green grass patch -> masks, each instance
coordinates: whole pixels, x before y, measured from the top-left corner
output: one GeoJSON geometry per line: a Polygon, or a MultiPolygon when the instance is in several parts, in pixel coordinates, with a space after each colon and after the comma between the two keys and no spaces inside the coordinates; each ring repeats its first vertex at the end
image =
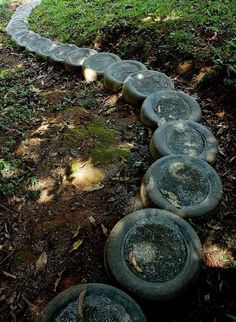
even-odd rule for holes
{"type": "Polygon", "coordinates": [[[144,62],[149,62],[151,53],[156,56],[157,65],[175,59],[189,57],[213,62],[217,68],[222,68],[226,70],[226,74],[230,79],[235,69],[235,64],[233,50],[229,49],[229,43],[235,43],[236,27],[236,0],[226,0],[222,1],[216,0],[194,0],[190,1],[186,0],[151,0],[147,1],[137,0],[121,0],[117,1],[107,0],[43,0],[41,5],[32,14],[30,27],[34,30],[54,39],[77,44],[79,46],[92,46],[97,42],[102,49],[113,51],[122,57],[133,58],[138,58],[144,62]]]}

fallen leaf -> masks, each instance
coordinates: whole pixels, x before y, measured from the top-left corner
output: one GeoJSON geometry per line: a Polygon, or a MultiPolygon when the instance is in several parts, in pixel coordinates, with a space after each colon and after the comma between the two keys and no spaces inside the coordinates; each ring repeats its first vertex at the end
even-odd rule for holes
{"type": "Polygon", "coordinates": [[[108,230],[102,223],[101,225],[102,231],[105,236],[109,235],[108,234],[108,230]]]}
{"type": "Polygon", "coordinates": [[[71,253],[73,251],[78,249],[82,243],[83,241],[83,239],[80,239],[76,241],[72,246],[71,250],[68,252],[71,253]]]}
{"type": "Polygon", "coordinates": [[[138,266],[136,259],[133,253],[134,252],[130,252],[128,258],[129,261],[133,266],[137,272],[142,273],[142,269],[138,266]]]}
{"type": "Polygon", "coordinates": [[[95,226],[96,226],[96,221],[94,217],[93,216],[89,216],[89,218],[88,218],[91,224],[95,226]]]}
{"type": "Polygon", "coordinates": [[[77,229],[74,233],[72,238],[73,238],[77,237],[81,228],[80,224],[77,228],[77,229]]]}
{"type": "Polygon", "coordinates": [[[44,251],[37,260],[36,263],[36,272],[40,271],[40,270],[44,269],[47,263],[47,255],[45,251],[44,251]]]}
{"type": "Polygon", "coordinates": [[[90,192],[102,189],[104,188],[104,185],[98,184],[90,186],[88,186],[83,188],[82,190],[89,192],[90,192]]]}
{"type": "Polygon", "coordinates": [[[180,202],[179,201],[177,197],[173,192],[162,189],[160,189],[163,195],[165,195],[167,200],[173,205],[177,208],[181,208],[180,202]]]}
{"type": "Polygon", "coordinates": [[[62,275],[64,271],[62,271],[58,273],[58,276],[54,284],[54,292],[56,292],[59,285],[61,281],[62,277],[62,275]]]}
{"type": "Polygon", "coordinates": [[[86,293],[86,289],[82,291],[79,296],[78,305],[79,316],[82,318],[83,318],[83,306],[86,293]]]}

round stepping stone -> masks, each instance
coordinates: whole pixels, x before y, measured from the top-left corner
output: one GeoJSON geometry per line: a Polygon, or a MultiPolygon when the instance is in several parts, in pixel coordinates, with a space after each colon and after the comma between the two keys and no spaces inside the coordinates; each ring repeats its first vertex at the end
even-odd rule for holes
{"type": "Polygon", "coordinates": [[[26,32],[19,33],[15,35],[15,41],[17,45],[21,47],[25,47],[28,42],[34,39],[38,39],[39,37],[39,35],[33,32],[29,31],[24,31],[26,32]]]}
{"type": "Polygon", "coordinates": [[[173,212],[183,217],[195,217],[205,215],[214,209],[219,202],[222,195],[222,186],[220,178],[214,169],[206,162],[196,157],[180,155],[170,155],[162,158],[152,164],[145,174],[143,180],[141,188],[141,195],[143,203],[147,206],[150,205],[154,205],[173,212]]]}
{"type": "Polygon", "coordinates": [[[50,56],[51,52],[61,44],[59,43],[54,42],[49,39],[46,38],[45,40],[40,42],[37,49],[35,50],[36,54],[42,57],[47,58],[50,56]]]}
{"type": "Polygon", "coordinates": [[[73,50],[78,48],[77,46],[70,44],[60,44],[62,45],[59,45],[54,49],[51,51],[49,58],[55,62],[61,63],[65,62],[66,56],[69,52],[73,50]]]}
{"type": "Polygon", "coordinates": [[[140,115],[140,119],[143,124],[151,128],[155,128],[163,124],[168,121],[178,120],[182,119],[183,120],[199,121],[201,117],[201,109],[199,105],[195,99],[191,96],[180,91],[167,90],[163,90],[152,94],[145,99],[142,105],[140,115]]]}
{"type": "Polygon", "coordinates": [[[107,53],[105,52],[103,53],[98,53],[91,56],[86,59],[83,64],[82,68],[83,74],[87,82],[88,81],[95,81],[103,76],[106,68],[115,63],[122,60],[116,55],[111,53],[107,53]]]}
{"type": "Polygon", "coordinates": [[[166,89],[174,89],[173,83],[169,77],[162,73],[156,71],[146,70],[148,71],[138,72],[131,75],[125,80],[123,88],[123,95],[127,102],[131,103],[130,104],[139,106],[144,100],[148,96],[155,92],[166,89]]]}
{"type": "Polygon", "coordinates": [[[167,300],[175,296],[186,289],[190,283],[194,281],[198,274],[201,267],[202,255],[202,249],[201,244],[197,235],[193,229],[185,220],[170,212],[159,209],[143,209],[134,212],[126,216],[115,225],[108,238],[105,249],[105,263],[108,274],[121,286],[139,297],[149,301],[156,301],[167,300]]]}
{"type": "Polygon", "coordinates": [[[156,130],[153,135],[150,144],[150,151],[155,160],[163,156],[177,154],[181,154],[185,155],[196,156],[210,163],[214,163],[216,159],[218,148],[217,149],[218,144],[216,139],[210,130],[196,122],[179,120],[180,121],[174,121],[168,122],[163,125],[156,130]]]}
{"type": "Polygon", "coordinates": [[[94,50],[89,48],[78,48],[68,53],[66,57],[65,63],[65,67],[66,71],[71,72],[75,72],[79,70],[81,70],[84,60],[90,56],[95,54],[98,52],[94,50]]]}
{"type": "Polygon", "coordinates": [[[36,38],[29,40],[29,42],[25,45],[26,49],[30,52],[37,52],[37,51],[41,46],[49,41],[50,40],[44,37],[38,37],[40,38],[36,38]]]}
{"type": "Polygon", "coordinates": [[[137,72],[141,72],[147,70],[146,66],[139,62],[132,60],[124,60],[119,62],[118,62],[111,65],[105,70],[104,77],[104,87],[112,91],[117,92],[121,89],[126,78],[131,74],[137,72]]]}
{"type": "Polygon", "coordinates": [[[56,296],[53,300],[51,300],[45,309],[41,313],[37,321],[42,322],[47,322],[51,321],[58,322],[109,322],[115,321],[120,322],[146,322],[146,319],[140,307],[132,298],[122,291],[114,287],[102,284],[90,283],[92,284],[82,284],[72,287],[56,296]]]}

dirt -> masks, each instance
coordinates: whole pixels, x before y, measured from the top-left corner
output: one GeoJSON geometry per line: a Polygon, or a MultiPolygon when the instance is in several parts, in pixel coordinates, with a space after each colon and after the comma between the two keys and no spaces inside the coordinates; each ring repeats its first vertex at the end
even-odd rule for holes
{"type": "MultiPolygon", "coordinates": [[[[141,180],[143,175],[152,162],[148,149],[151,132],[139,123],[139,111],[126,103],[119,94],[115,95],[103,89],[101,82],[87,84],[79,74],[67,74],[61,66],[55,65],[14,48],[10,48],[5,45],[0,51],[1,69],[11,69],[18,64],[26,72],[20,77],[13,78],[14,86],[19,89],[11,95],[13,100],[17,100],[22,83],[35,91],[28,96],[28,108],[33,106],[37,113],[27,124],[27,130],[21,130],[27,120],[18,121],[18,128],[10,124],[5,128],[0,128],[0,142],[13,137],[12,153],[15,157],[23,159],[22,167],[29,168],[36,182],[22,182],[12,195],[0,195],[0,264],[1,268],[0,301],[0,321],[34,321],[38,314],[55,295],[73,285],[86,282],[101,282],[113,285],[106,275],[103,263],[103,252],[108,233],[118,220],[130,212],[142,207],[139,194],[141,180]],[[77,168],[73,169],[72,162],[77,162],[77,168]],[[79,179],[74,181],[73,170],[79,179]]],[[[227,321],[227,314],[236,314],[235,286],[235,239],[236,235],[235,214],[235,129],[234,95],[225,88],[222,82],[206,81],[197,81],[205,63],[198,61],[194,62],[194,66],[200,66],[192,74],[179,69],[185,63],[179,58],[177,62],[157,66],[152,60],[151,68],[160,67],[160,72],[166,72],[174,80],[176,88],[196,96],[202,107],[203,113],[202,121],[213,131],[219,142],[219,154],[215,167],[222,179],[224,190],[223,199],[214,214],[206,220],[190,222],[198,233],[204,248],[204,264],[202,273],[198,282],[187,294],[170,303],[152,306],[141,302],[149,321],[227,321]]],[[[111,50],[112,45],[104,44],[101,50],[111,50]]],[[[127,59],[135,59],[137,55],[131,52],[127,59]]],[[[6,157],[6,151],[1,147],[2,158],[6,157]]],[[[8,91],[7,87],[3,89],[4,96],[8,91]]]]}

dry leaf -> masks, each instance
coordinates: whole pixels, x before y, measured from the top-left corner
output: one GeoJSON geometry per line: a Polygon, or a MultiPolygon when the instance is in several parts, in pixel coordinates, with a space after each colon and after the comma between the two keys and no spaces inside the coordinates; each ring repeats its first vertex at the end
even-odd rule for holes
{"type": "Polygon", "coordinates": [[[89,216],[89,218],[88,218],[91,224],[94,224],[92,225],[96,226],[96,221],[94,217],[93,216],[89,216]]]}
{"type": "Polygon", "coordinates": [[[102,189],[104,188],[104,185],[100,184],[95,184],[95,185],[84,187],[82,190],[89,192],[90,192],[102,189]]]}
{"type": "Polygon", "coordinates": [[[40,270],[44,269],[47,263],[47,255],[45,251],[44,251],[37,260],[36,263],[36,272],[40,271],[40,270]]]}
{"type": "Polygon", "coordinates": [[[56,292],[62,278],[62,275],[64,271],[62,271],[58,273],[58,276],[54,284],[54,292],[56,292]]]}
{"type": "Polygon", "coordinates": [[[133,266],[137,272],[142,273],[142,271],[140,267],[138,265],[135,257],[133,253],[131,252],[130,251],[128,258],[129,261],[133,266]]]}
{"type": "Polygon", "coordinates": [[[73,251],[78,249],[82,243],[83,241],[83,239],[80,239],[78,240],[73,244],[71,249],[69,253],[71,253],[73,251]]]}
{"type": "Polygon", "coordinates": [[[78,236],[81,226],[79,225],[77,228],[77,229],[74,233],[72,238],[74,238],[78,236]]]}
{"type": "Polygon", "coordinates": [[[82,291],[79,296],[78,305],[79,316],[82,318],[83,318],[83,306],[86,293],[86,289],[82,291]]]}
{"type": "Polygon", "coordinates": [[[101,225],[102,231],[105,236],[109,235],[108,234],[108,230],[102,223],[101,225]]]}
{"type": "Polygon", "coordinates": [[[179,201],[177,197],[173,192],[162,189],[160,189],[163,194],[164,195],[165,195],[167,200],[173,205],[177,208],[181,208],[180,202],[179,201]]]}

